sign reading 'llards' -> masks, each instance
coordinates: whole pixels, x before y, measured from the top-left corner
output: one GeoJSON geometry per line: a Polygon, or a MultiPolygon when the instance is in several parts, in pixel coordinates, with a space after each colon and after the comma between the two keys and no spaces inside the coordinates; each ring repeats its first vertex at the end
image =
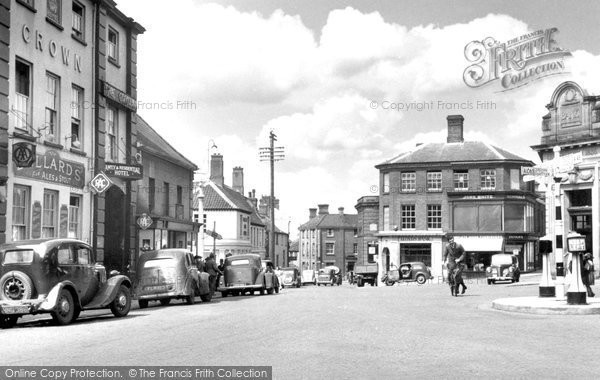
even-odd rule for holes
{"type": "Polygon", "coordinates": [[[42,154],[37,154],[35,158],[35,163],[30,167],[17,167],[15,163],[15,176],[24,177],[81,189],[85,187],[85,167],[83,164],[61,158],[58,152],[53,150],[49,150],[42,154]]]}
{"type": "Polygon", "coordinates": [[[118,178],[136,180],[143,178],[143,166],[139,165],[127,164],[114,163],[106,162],[104,172],[109,176],[118,178]]]}

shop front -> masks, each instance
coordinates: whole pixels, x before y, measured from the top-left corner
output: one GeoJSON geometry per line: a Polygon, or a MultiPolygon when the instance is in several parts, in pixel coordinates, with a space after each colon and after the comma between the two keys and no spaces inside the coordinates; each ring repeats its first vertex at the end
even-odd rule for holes
{"type": "Polygon", "coordinates": [[[144,229],[138,222],[138,242],[139,246],[142,251],[153,250],[167,248],[181,248],[190,250],[197,245],[196,241],[198,234],[200,224],[195,222],[179,220],[175,221],[162,217],[149,216],[145,215],[138,215],[138,221],[145,217],[152,219],[150,226],[144,229]]]}

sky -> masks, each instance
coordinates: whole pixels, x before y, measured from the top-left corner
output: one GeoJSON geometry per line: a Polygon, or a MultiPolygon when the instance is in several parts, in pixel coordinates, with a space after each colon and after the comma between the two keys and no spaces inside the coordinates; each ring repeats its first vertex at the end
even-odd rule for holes
{"type": "Polygon", "coordinates": [[[269,165],[259,160],[259,148],[268,146],[270,130],[278,136],[277,146],[285,147],[285,159],[275,164],[275,196],[281,200],[276,222],[284,232],[289,224],[293,239],[297,234],[297,227],[308,220],[308,209],[326,203],[332,213],[343,207],[346,213],[356,213],[356,199],[366,195],[377,195],[378,171],[374,166],[411,149],[418,143],[446,141],[448,115],[463,114],[465,140],[482,140],[538,163],[538,157],[530,147],[540,143],[542,118],[555,88],[566,80],[578,83],[591,94],[600,94],[600,52],[600,1],[435,1],[431,0],[305,1],[245,0],[209,1],[177,0],[167,9],[163,0],[117,0],[118,8],[147,29],[138,39],[138,113],[170,144],[199,167],[199,176],[206,172],[209,154],[222,153],[225,167],[225,183],[231,185],[232,167],[243,166],[245,193],[255,189],[258,196],[270,194],[269,165]],[[502,43],[538,30],[557,28],[554,38],[557,46],[571,53],[559,75],[550,76],[504,92],[498,81],[474,89],[466,85],[462,74],[470,64],[465,57],[465,45],[491,37],[502,43]]]}

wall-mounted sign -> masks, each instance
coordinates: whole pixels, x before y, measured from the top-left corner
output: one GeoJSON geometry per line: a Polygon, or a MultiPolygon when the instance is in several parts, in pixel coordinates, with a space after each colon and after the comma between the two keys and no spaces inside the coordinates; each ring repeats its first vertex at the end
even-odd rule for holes
{"type": "Polygon", "coordinates": [[[26,167],[30,167],[34,164],[36,155],[36,146],[31,143],[21,142],[13,144],[13,160],[15,163],[16,167],[21,168],[26,167]]]}
{"type": "Polygon", "coordinates": [[[133,111],[137,111],[137,104],[134,98],[103,81],[100,81],[101,94],[107,98],[133,111]]]}
{"type": "Polygon", "coordinates": [[[89,185],[91,189],[97,193],[98,194],[100,194],[107,190],[112,184],[112,183],[108,177],[102,172],[100,172],[91,180],[89,185]]]}
{"type": "Polygon", "coordinates": [[[143,178],[143,166],[139,165],[125,164],[117,163],[113,163],[107,162],[105,164],[105,168],[104,172],[109,176],[125,179],[136,180],[143,178]]]}
{"type": "Polygon", "coordinates": [[[69,186],[75,188],[84,188],[85,184],[85,166],[77,162],[62,159],[57,151],[53,150],[48,150],[45,154],[36,154],[35,164],[30,167],[19,167],[15,165],[15,176],[30,178],[37,180],[69,186]]]}
{"type": "Polygon", "coordinates": [[[148,215],[145,213],[143,213],[136,221],[138,225],[141,229],[145,230],[151,226],[153,222],[152,218],[148,215]]]}

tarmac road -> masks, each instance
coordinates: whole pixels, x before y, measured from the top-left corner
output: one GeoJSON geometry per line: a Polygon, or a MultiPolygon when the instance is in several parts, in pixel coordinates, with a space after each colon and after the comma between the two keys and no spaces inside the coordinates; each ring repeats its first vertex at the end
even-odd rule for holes
{"type": "Polygon", "coordinates": [[[345,379],[468,378],[598,378],[600,371],[598,343],[600,339],[600,316],[556,316],[509,313],[491,309],[491,301],[498,298],[537,295],[537,278],[524,276],[521,283],[488,285],[484,282],[470,282],[465,296],[451,297],[448,285],[433,282],[420,286],[414,283],[389,287],[356,287],[345,283],[341,286],[308,286],[298,289],[285,289],[275,295],[216,298],[211,303],[188,306],[178,300],[165,307],[155,303],[145,310],[134,309],[127,318],[117,319],[105,311],[86,312],[72,325],[61,327],[51,325],[48,315],[21,320],[16,328],[0,331],[0,356],[4,365],[225,365],[272,365],[275,379],[345,379]]]}

